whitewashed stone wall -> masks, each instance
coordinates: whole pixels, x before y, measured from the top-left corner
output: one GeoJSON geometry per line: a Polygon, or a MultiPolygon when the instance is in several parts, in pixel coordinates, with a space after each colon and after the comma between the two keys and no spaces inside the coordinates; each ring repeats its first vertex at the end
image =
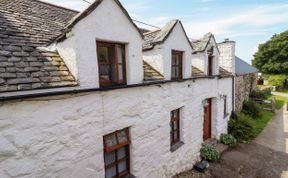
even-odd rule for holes
{"type": "Polygon", "coordinates": [[[67,39],[61,43],[57,44],[57,49],[69,68],[79,81],[81,87],[86,88],[99,87],[99,82],[96,40],[103,41],[123,43],[126,44],[126,58],[127,80],[127,84],[135,84],[143,82],[143,72],[142,49],[142,38],[135,27],[131,23],[127,17],[113,0],[105,0],[90,14],[76,24],[68,35],[68,39],[67,39]]]}
{"type": "Polygon", "coordinates": [[[220,51],[219,64],[220,66],[233,74],[235,74],[235,42],[233,41],[226,41],[221,43],[220,44],[219,42],[218,47],[220,51]]]}
{"type": "MultiPolygon", "coordinates": [[[[203,100],[207,98],[213,98],[213,137],[218,137],[223,132],[227,132],[227,125],[228,117],[224,118],[223,111],[223,101],[220,96],[227,95],[230,104],[232,94],[231,77],[221,79],[198,79],[194,81],[177,82],[151,86],[115,90],[104,92],[96,92],[62,96],[30,99],[0,103],[0,168],[0,178],[7,178],[15,177],[32,178],[104,178],[103,141],[103,135],[110,133],[123,128],[130,127],[132,143],[131,148],[131,172],[138,178],[168,178],[182,171],[191,169],[195,161],[199,159],[199,151],[201,146],[203,133],[203,100]],[[185,144],[174,152],[170,152],[170,111],[181,107],[181,138],[185,144]]],[[[228,103],[228,111],[232,111],[232,106],[228,103]]]]}
{"type": "Polygon", "coordinates": [[[153,50],[143,52],[143,59],[156,69],[160,69],[159,70],[164,76],[165,80],[170,80],[171,78],[171,68],[172,50],[184,51],[183,52],[183,78],[191,78],[191,69],[192,49],[179,22],[178,22],[174,28],[173,29],[169,36],[164,42],[164,43],[155,46],[153,50]]]}

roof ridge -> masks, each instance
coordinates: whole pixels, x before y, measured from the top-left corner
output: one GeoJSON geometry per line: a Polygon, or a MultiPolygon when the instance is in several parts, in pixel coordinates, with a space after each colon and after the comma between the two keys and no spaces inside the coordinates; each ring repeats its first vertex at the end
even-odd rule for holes
{"type": "Polygon", "coordinates": [[[37,2],[45,4],[51,6],[62,9],[77,13],[79,13],[81,12],[70,8],[69,8],[58,5],[52,3],[46,2],[42,0],[31,0],[33,1],[37,1],[37,2]]]}

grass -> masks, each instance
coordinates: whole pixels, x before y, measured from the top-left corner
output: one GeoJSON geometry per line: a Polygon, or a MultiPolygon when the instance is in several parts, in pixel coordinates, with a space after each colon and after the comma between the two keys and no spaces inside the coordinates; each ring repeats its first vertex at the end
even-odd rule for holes
{"type": "MultiPolygon", "coordinates": [[[[253,120],[253,124],[255,128],[255,138],[259,135],[269,122],[273,117],[275,114],[275,113],[268,111],[262,110],[261,116],[258,118],[253,120]]],[[[279,96],[274,96],[276,100],[276,104],[275,108],[278,110],[282,108],[287,101],[288,103],[288,99],[287,97],[279,96]]],[[[271,95],[266,99],[272,99],[273,95],[271,95]]]]}
{"type": "Polygon", "coordinates": [[[273,117],[275,114],[275,113],[268,111],[262,111],[262,113],[260,117],[256,119],[253,119],[252,122],[255,128],[254,133],[255,138],[259,135],[269,122],[273,117]]]}

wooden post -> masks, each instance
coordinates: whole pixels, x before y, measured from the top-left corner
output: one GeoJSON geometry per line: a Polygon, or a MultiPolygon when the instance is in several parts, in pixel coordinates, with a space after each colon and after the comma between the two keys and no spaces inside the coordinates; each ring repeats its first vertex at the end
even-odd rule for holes
{"type": "Polygon", "coordinates": [[[275,97],[272,97],[271,105],[271,109],[274,113],[275,111],[276,100],[275,97]]]}

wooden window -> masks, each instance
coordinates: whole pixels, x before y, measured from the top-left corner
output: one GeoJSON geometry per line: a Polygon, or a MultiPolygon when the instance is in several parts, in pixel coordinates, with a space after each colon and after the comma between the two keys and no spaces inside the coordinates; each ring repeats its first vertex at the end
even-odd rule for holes
{"type": "Polygon", "coordinates": [[[182,79],[182,65],[183,59],[182,61],[183,52],[179,51],[174,51],[173,49],[172,54],[172,62],[171,75],[171,79],[173,80],[182,79]]]}
{"type": "Polygon", "coordinates": [[[111,43],[101,42],[97,42],[97,47],[98,61],[99,71],[100,87],[110,86],[124,84],[126,83],[126,79],[125,58],[125,45],[121,44],[111,43]]]}
{"type": "Polygon", "coordinates": [[[175,110],[171,111],[171,115],[170,126],[171,127],[170,134],[170,142],[171,146],[172,146],[180,142],[180,109],[175,110]]]}
{"type": "Polygon", "coordinates": [[[213,56],[211,55],[209,55],[208,60],[208,68],[207,75],[209,76],[213,75],[213,56]]]}
{"type": "Polygon", "coordinates": [[[103,137],[104,142],[104,150],[105,172],[105,178],[128,178],[130,175],[130,168],[129,147],[130,142],[129,133],[129,129],[127,128],[107,135],[103,137]]]}

